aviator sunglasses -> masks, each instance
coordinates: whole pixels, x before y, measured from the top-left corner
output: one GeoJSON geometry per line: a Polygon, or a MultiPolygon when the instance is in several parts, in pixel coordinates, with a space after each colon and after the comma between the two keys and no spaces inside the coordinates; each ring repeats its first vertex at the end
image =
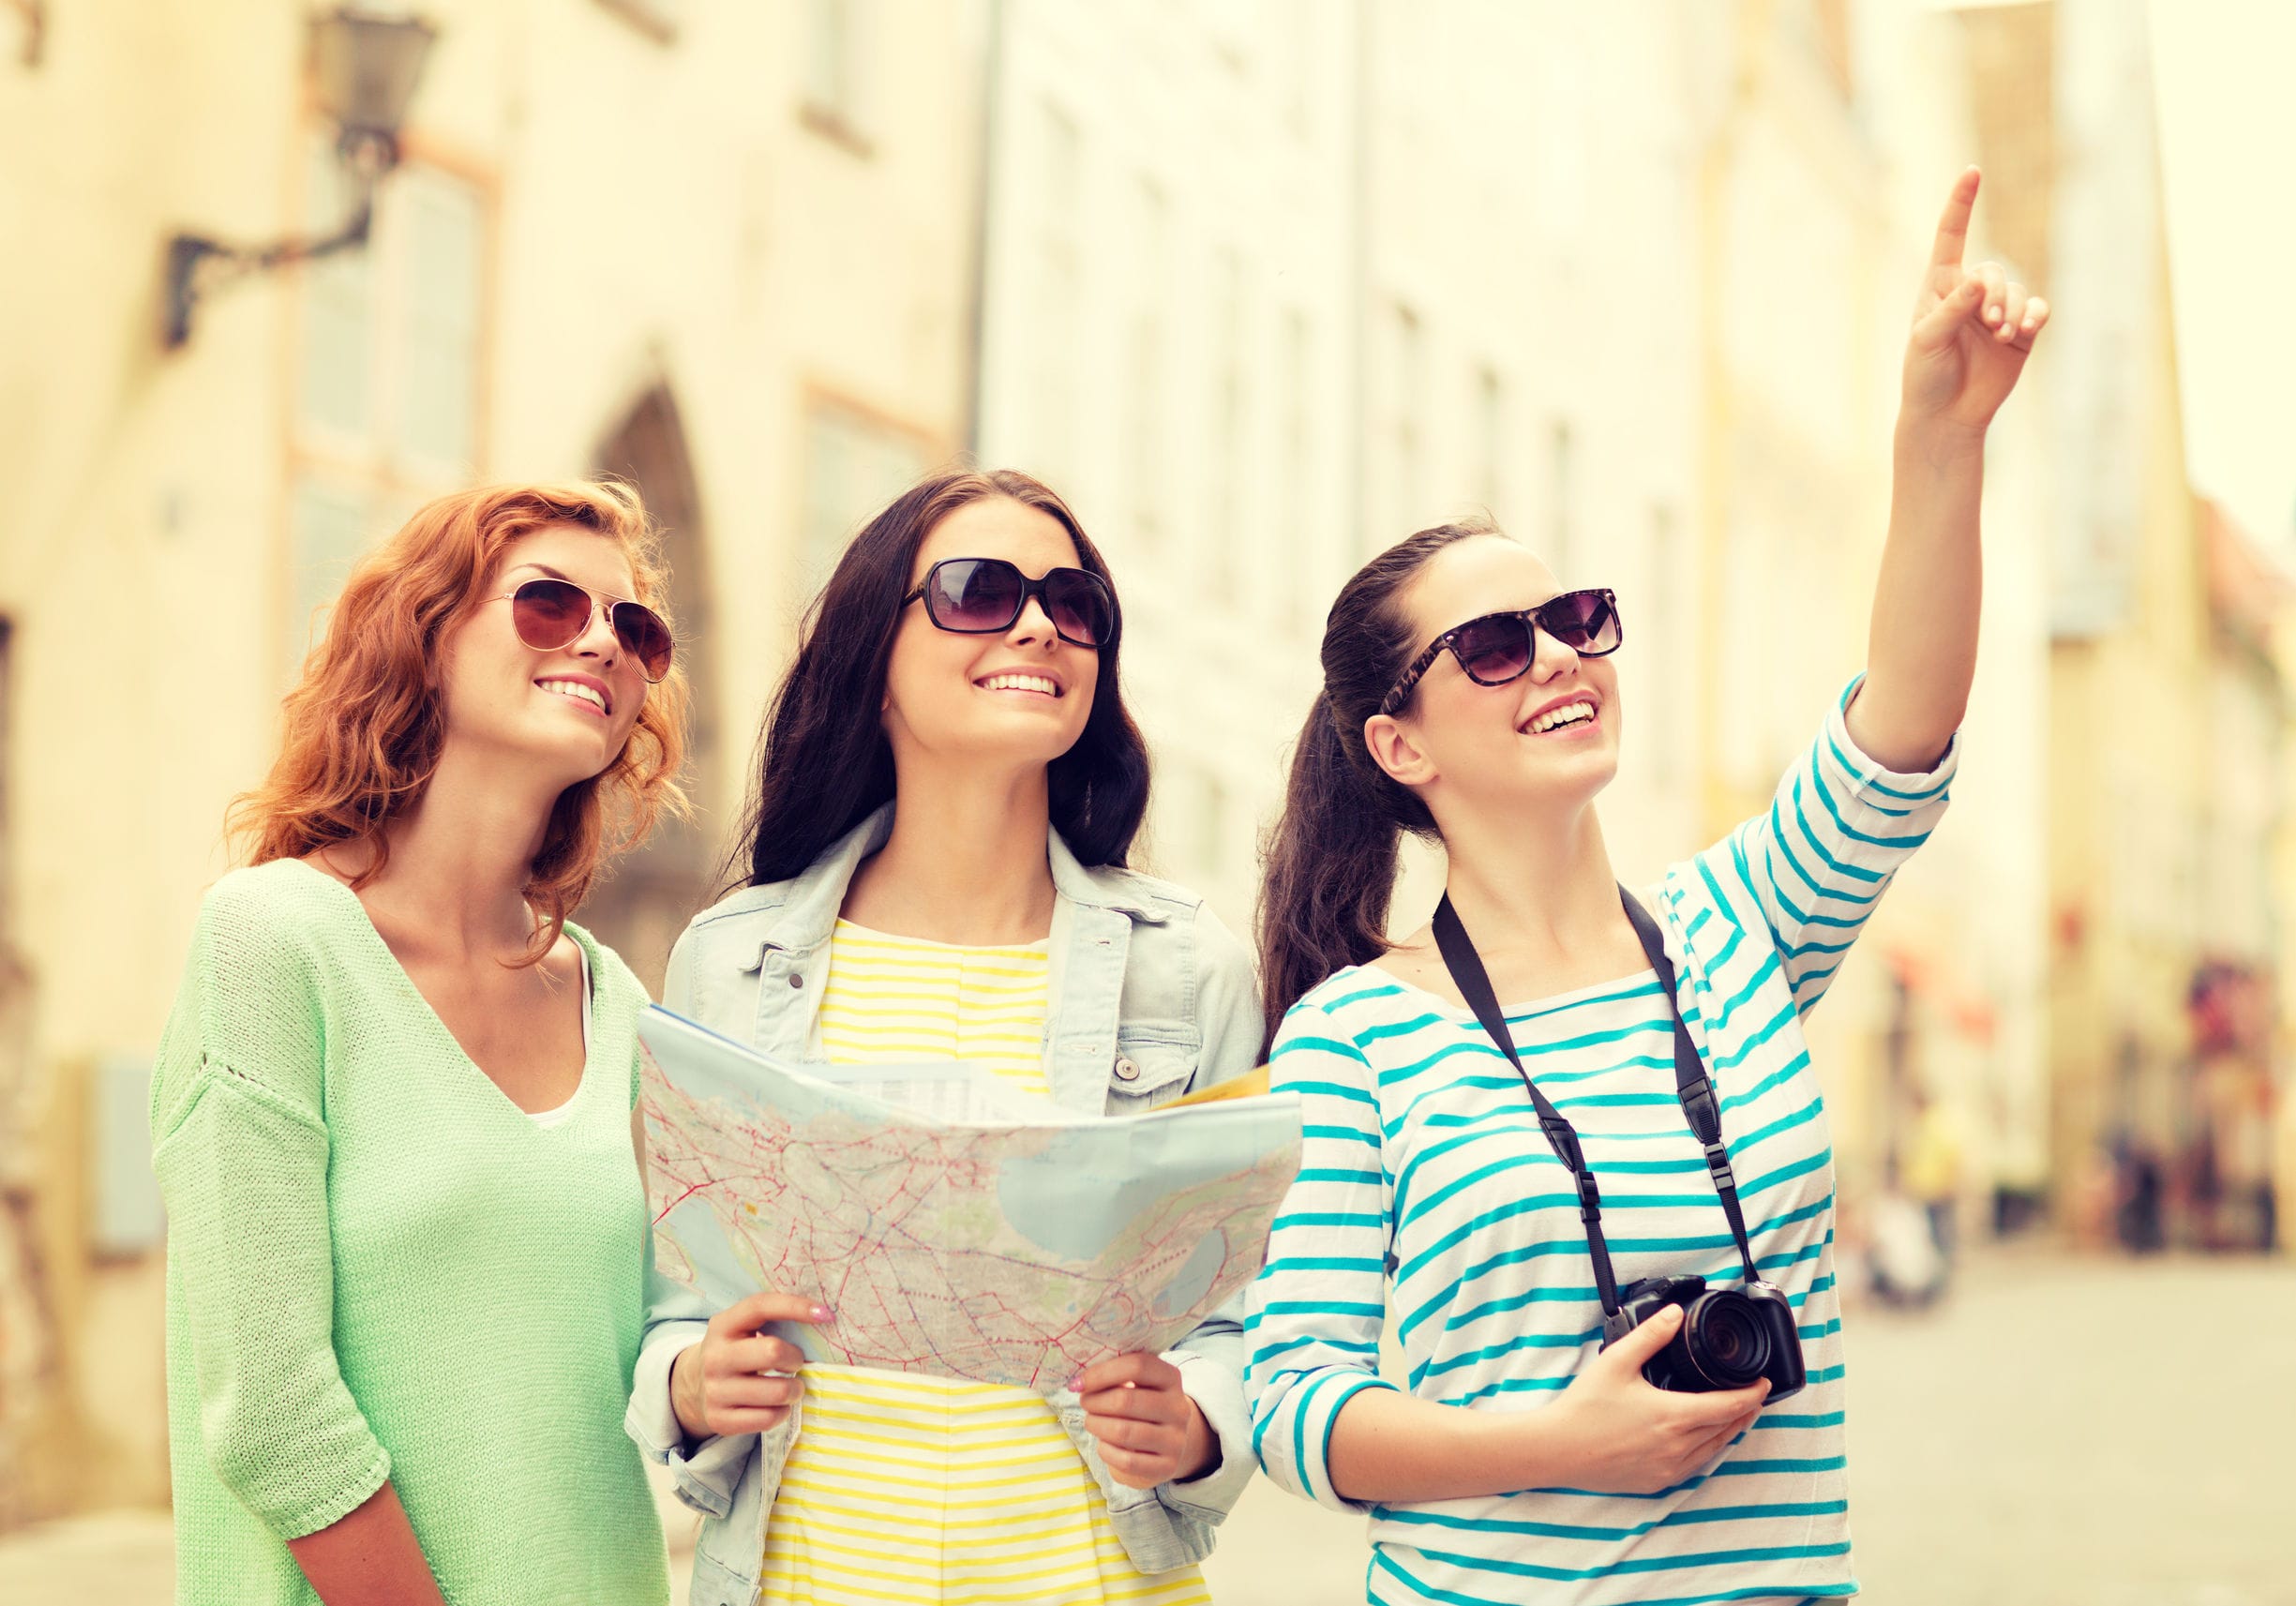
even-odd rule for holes
{"type": "Polygon", "coordinates": [[[636,601],[596,593],[563,578],[534,578],[522,583],[505,596],[512,604],[513,624],[521,641],[532,650],[547,652],[569,647],[585,633],[594,613],[602,608],[618,640],[637,662],[648,683],[659,683],[670,669],[674,644],[668,626],[655,611],[636,601]]]}
{"type": "Polygon", "coordinates": [[[933,563],[921,585],[903,599],[903,607],[923,598],[930,623],[945,632],[966,634],[1001,633],[1013,625],[1031,598],[1037,599],[1060,639],[1093,649],[1113,646],[1120,622],[1112,589],[1100,577],[1077,567],[1054,567],[1038,578],[1030,578],[1010,561],[992,558],[950,558],[933,563]]]}
{"type": "Polygon", "coordinates": [[[1445,650],[1452,651],[1465,675],[1480,685],[1501,685],[1525,674],[1535,659],[1537,631],[1542,630],[1582,657],[1602,656],[1616,651],[1623,638],[1613,593],[1604,588],[1563,593],[1532,608],[1489,614],[1471,620],[1438,636],[1405,670],[1381,704],[1380,713],[1392,715],[1405,704],[1413,688],[1445,650]]]}

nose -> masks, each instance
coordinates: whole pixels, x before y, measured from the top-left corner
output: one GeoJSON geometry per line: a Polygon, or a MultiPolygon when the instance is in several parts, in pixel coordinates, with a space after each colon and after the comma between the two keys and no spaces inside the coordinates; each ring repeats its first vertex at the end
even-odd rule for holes
{"type": "Polygon", "coordinates": [[[595,660],[609,668],[618,662],[622,650],[622,644],[611,622],[612,603],[594,602],[583,632],[566,649],[578,657],[595,660]]]}
{"type": "Polygon", "coordinates": [[[1039,597],[1031,596],[1025,599],[1023,607],[1008,633],[1008,641],[1015,647],[1042,643],[1049,648],[1058,641],[1058,633],[1039,597]]]}
{"type": "Polygon", "coordinates": [[[1535,681],[1544,683],[1566,673],[1575,671],[1581,662],[1578,653],[1544,629],[1534,625],[1533,632],[1534,655],[1531,673],[1535,681]]]}

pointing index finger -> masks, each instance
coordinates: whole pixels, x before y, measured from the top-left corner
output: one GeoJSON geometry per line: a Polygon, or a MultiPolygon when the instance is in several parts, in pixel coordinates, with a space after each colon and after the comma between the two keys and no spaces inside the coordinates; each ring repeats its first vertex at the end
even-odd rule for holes
{"type": "Polygon", "coordinates": [[[768,1291],[747,1297],[728,1310],[729,1328],[743,1333],[754,1333],[772,1322],[779,1321],[819,1325],[831,1320],[831,1313],[823,1305],[803,1297],[768,1291]]]}
{"type": "Polygon", "coordinates": [[[1967,234],[1980,181],[1980,171],[1973,165],[1960,175],[1950,193],[1940,218],[1932,254],[1932,266],[1958,268],[1963,263],[1967,234]]]}

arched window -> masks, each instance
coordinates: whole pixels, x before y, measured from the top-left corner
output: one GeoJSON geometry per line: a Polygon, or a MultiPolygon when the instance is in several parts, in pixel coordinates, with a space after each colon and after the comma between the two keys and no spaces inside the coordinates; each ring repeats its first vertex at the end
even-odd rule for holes
{"type": "Polygon", "coordinates": [[[720,698],[713,623],[713,595],[698,493],[676,402],[667,387],[658,385],[644,393],[599,446],[593,471],[634,483],[664,534],[664,550],[669,571],[669,602],[678,631],[680,658],[693,687],[692,726],[685,786],[698,809],[693,819],[661,824],[646,847],[616,865],[575,917],[624,959],[657,997],[670,945],[711,892],[724,823],[715,811],[720,774],[720,698]]]}

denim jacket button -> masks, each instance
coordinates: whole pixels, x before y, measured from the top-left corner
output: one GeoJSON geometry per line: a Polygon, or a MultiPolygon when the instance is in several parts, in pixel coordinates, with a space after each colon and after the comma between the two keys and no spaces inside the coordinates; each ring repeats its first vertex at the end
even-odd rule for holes
{"type": "Polygon", "coordinates": [[[803,985],[803,978],[802,973],[792,972],[788,979],[790,986],[794,989],[801,989],[803,985]]]}
{"type": "Polygon", "coordinates": [[[1138,1066],[1128,1057],[1119,1057],[1115,1062],[1114,1073],[1118,1079],[1130,1082],[1137,1079],[1140,1073],[1138,1066]]]}

